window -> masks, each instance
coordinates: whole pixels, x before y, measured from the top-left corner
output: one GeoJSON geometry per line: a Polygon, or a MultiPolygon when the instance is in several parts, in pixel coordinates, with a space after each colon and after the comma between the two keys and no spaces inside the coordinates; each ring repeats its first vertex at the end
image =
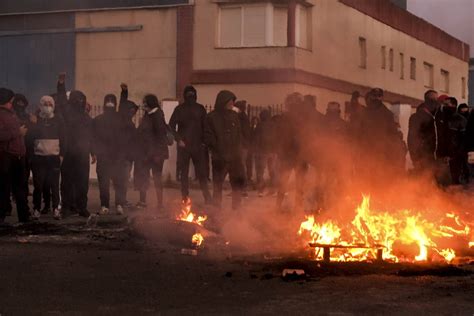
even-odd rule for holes
{"type": "Polygon", "coordinates": [[[416,58],[412,57],[410,57],[410,79],[416,80],[416,58]]]}
{"type": "Polygon", "coordinates": [[[262,4],[252,4],[230,5],[220,6],[219,11],[218,36],[218,47],[254,47],[277,46],[287,46],[287,7],[275,6],[270,3],[264,3],[262,4]]]}
{"type": "Polygon", "coordinates": [[[441,72],[441,86],[440,90],[444,92],[449,93],[449,72],[445,70],[441,69],[440,74],[441,72]]]}
{"type": "Polygon", "coordinates": [[[466,78],[464,77],[462,77],[461,80],[462,87],[461,92],[462,98],[465,99],[466,97],[466,78]]]}
{"type": "Polygon", "coordinates": [[[424,86],[427,88],[433,88],[434,84],[433,75],[433,65],[426,62],[424,62],[424,86]]]}
{"type": "Polygon", "coordinates": [[[394,66],[394,53],[393,49],[390,49],[389,52],[389,70],[393,72],[394,66]]]}
{"type": "Polygon", "coordinates": [[[367,67],[367,54],[366,39],[362,37],[359,37],[359,41],[360,57],[360,61],[359,66],[362,68],[366,69],[367,67]]]}
{"type": "Polygon", "coordinates": [[[296,46],[303,48],[310,48],[310,27],[311,23],[310,22],[310,10],[306,7],[301,5],[297,5],[296,12],[296,31],[295,35],[296,39],[296,46]]]}
{"type": "Polygon", "coordinates": [[[382,46],[381,49],[381,67],[382,69],[386,69],[386,46],[382,46]]]}
{"type": "Polygon", "coordinates": [[[288,9],[285,7],[274,7],[273,12],[273,44],[276,46],[287,46],[287,27],[288,9]]]}
{"type": "Polygon", "coordinates": [[[400,79],[404,79],[404,67],[405,69],[404,60],[404,54],[402,53],[400,53],[400,79]]]}

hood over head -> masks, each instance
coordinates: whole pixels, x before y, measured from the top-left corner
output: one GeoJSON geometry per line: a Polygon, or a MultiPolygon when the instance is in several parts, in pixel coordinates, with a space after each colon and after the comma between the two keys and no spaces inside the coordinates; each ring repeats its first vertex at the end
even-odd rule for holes
{"type": "Polygon", "coordinates": [[[226,90],[222,90],[217,94],[215,104],[215,110],[217,111],[221,111],[225,110],[225,107],[227,103],[231,100],[236,100],[236,96],[230,91],[226,90]]]}
{"type": "Polygon", "coordinates": [[[78,112],[85,112],[86,110],[87,100],[85,95],[82,91],[76,90],[71,91],[68,101],[71,109],[78,112]]]}

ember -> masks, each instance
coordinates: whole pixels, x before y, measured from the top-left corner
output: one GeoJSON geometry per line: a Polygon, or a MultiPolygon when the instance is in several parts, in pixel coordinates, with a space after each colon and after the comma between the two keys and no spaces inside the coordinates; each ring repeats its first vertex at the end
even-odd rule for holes
{"type": "MultiPolygon", "coordinates": [[[[364,196],[361,204],[357,207],[355,216],[351,223],[343,225],[330,220],[320,223],[316,222],[314,216],[307,216],[305,221],[301,223],[298,235],[310,237],[309,241],[315,249],[315,258],[319,260],[323,259],[337,261],[377,261],[377,253],[382,255],[382,259],[394,262],[407,262],[432,260],[450,262],[456,257],[454,249],[438,246],[438,244],[445,244],[448,238],[459,237],[470,238],[471,227],[453,213],[448,213],[437,223],[428,221],[419,213],[407,209],[389,213],[370,209],[370,197],[364,196]],[[416,254],[406,250],[415,245],[417,249],[416,254]]],[[[472,248],[472,241],[468,245],[472,248]]]]}

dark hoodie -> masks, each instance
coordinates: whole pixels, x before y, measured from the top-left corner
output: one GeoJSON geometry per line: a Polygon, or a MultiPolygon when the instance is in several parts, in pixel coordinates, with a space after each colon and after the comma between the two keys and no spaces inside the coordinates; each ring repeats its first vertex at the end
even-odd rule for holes
{"type": "Polygon", "coordinates": [[[241,155],[241,133],[240,120],[238,114],[231,110],[225,108],[226,104],[231,100],[235,101],[236,97],[232,92],[225,90],[219,92],[216,98],[214,110],[207,115],[204,137],[205,144],[211,149],[213,159],[228,162],[240,159],[241,155]]]}
{"type": "Polygon", "coordinates": [[[167,128],[163,112],[157,102],[157,98],[154,97],[156,104],[151,104],[147,101],[148,106],[152,108],[152,111],[145,113],[141,122],[137,130],[137,153],[140,157],[137,159],[156,161],[165,160],[169,158],[169,155],[167,139],[167,128]]]}
{"type": "Polygon", "coordinates": [[[86,102],[86,96],[80,91],[75,90],[70,93],[67,109],[64,113],[64,119],[66,130],[66,138],[68,145],[66,155],[72,155],[81,157],[84,159],[91,153],[92,147],[92,120],[89,115],[85,112],[86,102]]]}
{"type": "Polygon", "coordinates": [[[196,102],[197,98],[197,93],[193,86],[187,86],[184,90],[183,96],[185,101],[176,107],[169,121],[169,125],[172,130],[175,137],[176,141],[182,141],[186,144],[186,149],[190,151],[196,151],[200,150],[202,145],[204,142],[204,129],[206,117],[206,111],[203,105],[196,102]],[[191,96],[189,96],[189,92],[191,92],[191,96]]]}
{"type": "Polygon", "coordinates": [[[409,120],[409,127],[407,143],[411,158],[414,163],[425,161],[433,161],[444,156],[444,151],[440,137],[441,131],[444,130],[443,124],[439,110],[430,111],[428,106],[423,102],[412,115],[409,120]]]}
{"type": "Polygon", "coordinates": [[[95,118],[93,119],[92,126],[93,133],[92,152],[96,155],[98,159],[109,160],[115,160],[123,157],[123,149],[120,145],[122,140],[121,134],[121,123],[119,114],[117,112],[117,103],[115,95],[109,94],[104,97],[103,113],[95,118]],[[112,107],[107,107],[106,103],[111,102],[115,105],[112,107]]]}

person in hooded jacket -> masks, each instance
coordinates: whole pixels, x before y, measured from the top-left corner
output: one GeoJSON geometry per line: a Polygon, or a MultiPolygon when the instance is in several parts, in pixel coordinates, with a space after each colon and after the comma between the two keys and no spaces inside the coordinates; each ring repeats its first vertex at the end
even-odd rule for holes
{"type": "Polygon", "coordinates": [[[265,109],[260,112],[259,117],[260,119],[256,127],[255,134],[256,176],[258,196],[262,198],[265,187],[264,178],[265,169],[267,170],[270,180],[270,184],[269,188],[271,194],[276,184],[275,164],[276,160],[273,145],[273,138],[275,132],[270,110],[265,109]]]}
{"type": "Polygon", "coordinates": [[[399,174],[405,170],[399,170],[399,167],[403,164],[399,161],[393,161],[396,156],[399,160],[403,155],[401,153],[405,147],[403,141],[400,137],[398,125],[395,121],[393,113],[382,103],[383,97],[383,90],[379,88],[375,88],[366,93],[366,102],[367,106],[362,114],[360,127],[357,134],[360,146],[362,146],[364,178],[368,180],[373,184],[385,181],[387,174],[399,174]]]}
{"type": "Polygon", "coordinates": [[[26,166],[25,158],[26,152],[25,142],[24,138],[27,132],[26,125],[21,125],[20,121],[13,110],[14,93],[10,89],[0,88],[0,223],[3,223],[6,215],[11,209],[11,205],[10,194],[13,193],[16,203],[19,222],[29,222],[29,212],[26,187],[25,183],[27,182],[25,170],[26,166]]]}
{"type": "Polygon", "coordinates": [[[285,100],[285,107],[288,111],[283,113],[275,126],[277,133],[273,133],[277,140],[277,152],[279,168],[278,173],[278,190],[276,203],[277,209],[283,211],[283,202],[289,190],[288,186],[290,177],[293,171],[295,175],[295,195],[293,208],[298,211],[301,211],[304,203],[304,192],[305,180],[308,169],[308,164],[302,149],[309,149],[304,142],[308,135],[312,135],[313,131],[318,127],[313,121],[315,113],[310,111],[309,104],[300,93],[295,92],[288,95],[285,100]]]}
{"type": "Polygon", "coordinates": [[[467,182],[469,177],[467,162],[467,154],[465,138],[466,136],[466,129],[468,121],[466,116],[462,114],[461,110],[469,110],[465,107],[458,106],[457,101],[454,97],[450,97],[446,100],[450,103],[445,107],[445,111],[451,112],[447,120],[447,125],[449,129],[450,138],[449,147],[449,155],[450,159],[449,162],[452,184],[456,185],[467,182]]]}
{"type": "Polygon", "coordinates": [[[97,160],[97,173],[99,186],[101,206],[99,214],[106,215],[109,211],[110,205],[110,182],[113,182],[115,193],[115,205],[117,214],[123,214],[124,210],[126,190],[125,188],[127,183],[126,146],[129,142],[125,127],[125,122],[117,111],[117,99],[115,95],[111,94],[107,94],[104,98],[103,113],[95,118],[92,123],[93,137],[93,154],[97,160]]]}
{"type": "Polygon", "coordinates": [[[55,219],[61,219],[61,213],[59,208],[60,198],[59,190],[61,161],[62,161],[66,151],[66,140],[65,136],[64,123],[61,117],[56,116],[54,112],[55,102],[53,98],[49,96],[43,96],[40,101],[37,123],[32,125],[27,135],[28,142],[32,144],[32,155],[31,160],[33,175],[34,192],[33,193],[33,218],[39,219],[41,207],[41,199],[48,189],[48,194],[52,199],[53,215],[55,219]]]}
{"type": "Polygon", "coordinates": [[[135,161],[135,175],[134,173],[136,188],[140,194],[140,201],[137,206],[144,208],[147,207],[147,191],[149,182],[150,170],[153,174],[158,211],[163,211],[163,198],[162,175],[164,161],[169,158],[167,135],[167,126],[165,121],[164,114],[161,108],[157,97],[152,94],[147,94],[143,100],[143,106],[145,113],[141,122],[137,130],[137,138],[138,144],[137,153],[137,157],[135,161]]]}
{"type": "Polygon", "coordinates": [[[246,168],[246,164],[249,153],[249,149],[251,140],[251,133],[250,120],[246,112],[247,110],[247,100],[240,100],[235,102],[235,109],[238,114],[240,122],[242,136],[241,155],[243,161],[245,180],[244,187],[242,193],[242,195],[246,197],[248,196],[247,189],[248,184],[250,180],[247,176],[248,172],[246,168]]]}
{"type": "Polygon", "coordinates": [[[214,110],[207,115],[204,138],[205,142],[211,151],[213,183],[213,196],[214,202],[218,207],[222,207],[222,193],[223,183],[226,175],[228,172],[232,189],[232,208],[236,209],[240,207],[243,188],[245,183],[245,176],[241,153],[242,139],[242,134],[239,117],[234,109],[236,97],[231,91],[223,90],[217,94],[214,110]]]}
{"type": "Polygon", "coordinates": [[[409,128],[407,140],[408,150],[416,172],[421,173],[427,172],[432,174],[440,184],[447,184],[448,180],[443,176],[444,172],[445,158],[447,158],[447,151],[442,140],[446,138],[443,118],[437,92],[433,90],[427,90],[424,95],[424,102],[419,105],[415,113],[410,116],[409,123],[409,128]]]}
{"type": "Polygon", "coordinates": [[[204,130],[206,117],[207,113],[203,105],[197,103],[197,92],[193,86],[186,86],[183,93],[184,102],[175,108],[170,119],[169,124],[177,143],[177,166],[181,184],[181,190],[183,202],[186,202],[189,198],[189,168],[190,160],[192,160],[204,199],[206,203],[211,203],[211,197],[207,182],[205,152],[207,148],[204,143],[204,130]]]}
{"type": "Polygon", "coordinates": [[[66,151],[61,169],[62,180],[61,184],[62,210],[64,216],[71,212],[76,212],[81,216],[89,218],[90,214],[87,208],[89,183],[90,157],[92,157],[92,164],[96,161],[95,157],[91,155],[92,151],[92,120],[85,110],[87,102],[86,96],[81,91],[75,90],[70,93],[67,106],[63,114],[66,128],[66,139],[69,144],[66,151]]]}
{"type": "Polygon", "coordinates": [[[121,92],[119,108],[118,112],[121,122],[123,134],[122,135],[123,139],[122,143],[125,149],[124,152],[125,156],[126,170],[127,181],[124,190],[124,202],[126,207],[132,206],[127,200],[128,182],[134,162],[136,155],[136,127],[133,119],[138,111],[139,107],[132,101],[128,99],[128,85],[122,82],[121,87],[121,92]]]}

